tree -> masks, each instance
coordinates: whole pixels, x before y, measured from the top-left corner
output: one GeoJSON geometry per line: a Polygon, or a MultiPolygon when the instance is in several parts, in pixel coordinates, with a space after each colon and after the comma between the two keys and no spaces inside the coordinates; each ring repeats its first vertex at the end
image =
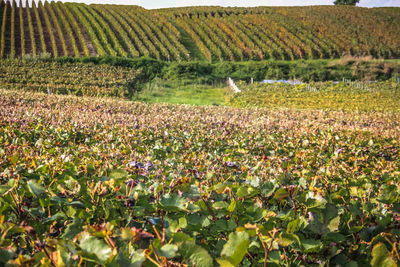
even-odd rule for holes
{"type": "Polygon", "coordinates": [[[360,0],[335,0],[334,3],[336,5],[357,5],[355,4],[359,3],[360,0]]]}

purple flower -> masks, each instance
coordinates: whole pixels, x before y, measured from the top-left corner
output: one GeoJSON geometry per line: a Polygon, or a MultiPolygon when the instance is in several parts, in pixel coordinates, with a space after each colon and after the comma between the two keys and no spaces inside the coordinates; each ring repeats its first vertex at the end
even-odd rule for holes
{"type": "Polygon", "coordinates": [[[140,168],[138,169],[144,168],[144,167],[143,163],[135,161],[131,161],[126,164],[130,167],[135,168],[140,168]]]}
{"type": "Polygon", "coordinates": [[[154,169],[155,168],[153,163],[149,161],[145,164],[145,167],[143,167],[147,170],[145,171],[149,171],[150,169],[154,169]]]}

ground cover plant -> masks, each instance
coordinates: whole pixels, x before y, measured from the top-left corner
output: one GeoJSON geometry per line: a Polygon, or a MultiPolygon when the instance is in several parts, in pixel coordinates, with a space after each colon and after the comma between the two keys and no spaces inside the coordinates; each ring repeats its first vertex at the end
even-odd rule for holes
{"type": "Polygon", "coordinates": [[[391,110],[347,111],[340,110],[239,108],[136,103],[115,99],[52,95],[24,91],[0,90],[0,265],[89,266],[101,265],[112,266],[250,266],[307,265],[396,266],[399,262],[400,194],[400,114],[391,110]]]}

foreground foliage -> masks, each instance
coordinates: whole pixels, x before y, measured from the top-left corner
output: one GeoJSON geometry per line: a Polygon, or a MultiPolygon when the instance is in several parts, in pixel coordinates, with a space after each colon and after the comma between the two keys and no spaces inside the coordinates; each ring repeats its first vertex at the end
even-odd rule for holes
{"type": "Polygon", "coordinates": [[[269,266],[286,265],[309,265],[394,266],[399,263],[400,209],[400,114],[391,112],[358,112],[276,109],[238,109],[222,107],[198,107],[155,104],[151,105],[108,99],[82,98],[0,90],[0,264],[60,266],[82,265],[133,266],[193,266],[256,266],[265,263],[269,266]]]}

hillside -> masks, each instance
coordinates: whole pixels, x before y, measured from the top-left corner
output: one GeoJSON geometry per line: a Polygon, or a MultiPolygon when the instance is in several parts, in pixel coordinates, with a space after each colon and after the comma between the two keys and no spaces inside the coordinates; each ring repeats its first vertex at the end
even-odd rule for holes
{"type": "Polygon", "coordinates": [[[291,60],[295,59],[338,58],[345,55],[360,56],[372,56],[378,58],[398,58],[400,54],[400,8],[366,8],[338,6],[286,7],[231,8],[213,7],[195,7],[149,10],[136,6],[106,5],[88,5],[76,3],[37,2],[30,5],[8,1],[0,1],[0,14],[1,38],[0,57],[18,57],[25,54],[33,55],[48,54],[55,57],[72,56],[106,55],[128,57],[148,56],[162,60],[181,61],[194,60],[221,61],[239,61],[269,59],[291,60]]]}

